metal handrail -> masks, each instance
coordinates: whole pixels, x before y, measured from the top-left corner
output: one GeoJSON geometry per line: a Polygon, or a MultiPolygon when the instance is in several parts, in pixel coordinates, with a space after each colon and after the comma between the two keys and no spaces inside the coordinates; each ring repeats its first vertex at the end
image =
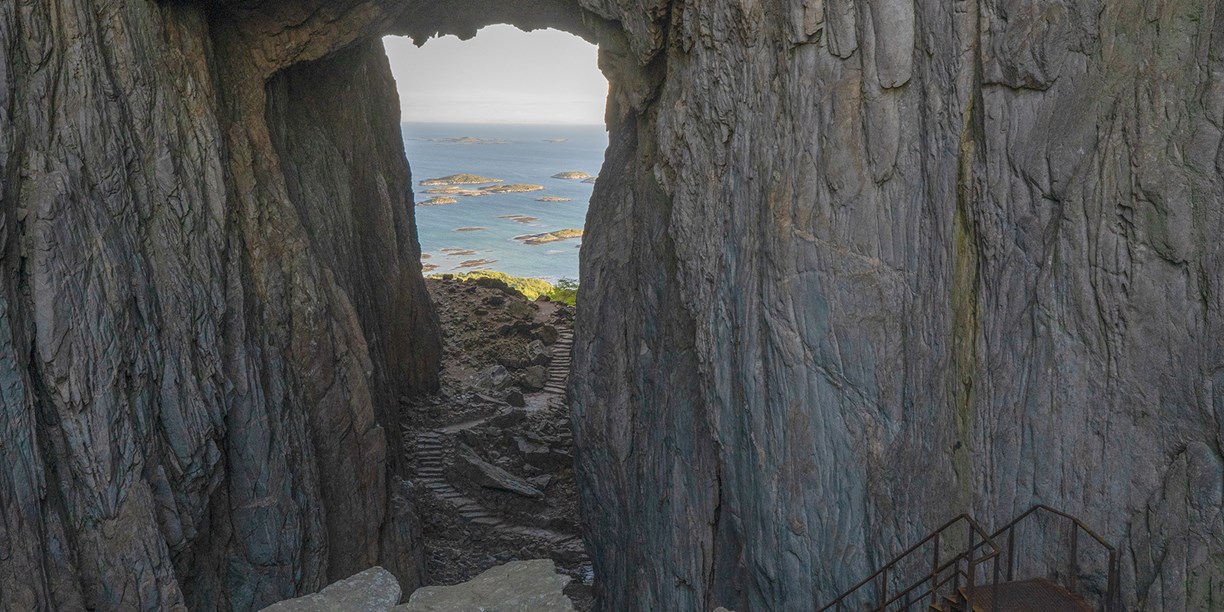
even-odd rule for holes
{"type": "Polygon", "coordinates": [[[845,600],[867,585],[877,581],[877,604],[866,609],[880,612],[904,598],[904,609],[929,597],[934,604],[940,590],[952,581],[954,590],[959,588],[959,579],[964,576],[968,590],[977,588],[977,568],[981,564],[993,559],[993,577],[988,586],[994,591],[993,601],[997,601],[1000,578],[1002,549],[995,543],[996,539],[1007,533],[1007,562],[1006,581],[1014,581],[1015,559],[1015,529],[1022,522],[1039,512],[1048,512],[1070,521],[1073,526],[1070,545],[1070,591],[1075,592],[1078,579],[1079,532],[1083,531],[1108,552],[1107,586],[1105,596],[1100,603],[1100,612],[1117,612],[1121,610],[1119,557],[1115,548],[1107,543],[1102,537],[1076,517],[1043,504],[1037,504],[1015,518],[1006,525],[989,535],[967,514],[958,515],[900,554],[870,576],[856,584],[832,602],[820,609],[823,612],[836,607],[840,609],[845,600]],[[934,548],[930,572],[889,598],[887,576],[891,570],[922,547],[933,540],[934,548]],[[969,544],[966,550],[940,564],[940,535],[962,521],[968,524],[969,544]],[[990,550],[988,554],[975,559],[978,550],[987,545],[990,550]],[[940,578],[949,567],[953,569],[950,575],[940,578]],[[965,571],[959,566],[963,560],[966,564],[965,571]],[[915,596],[915,591],[930,586],[915,596]],[[981,539],[975,543],[975,534],[981,539]]]}
{"type": "Polygon", "coordinates": [[[1015,545],[1014,539],[1016,526],[1031,516],[1039,512],[1048,512],[1070,521],[1073,527],[1070,548],[1069,588],[1072,592],[1076,591],[1078,576],[1078,531],[1083,531],[1108,552],[1107,583],[1105,596],[1100,603],[1099,609],[1103,612],[1114,612],[1121,609],[1120,602],[1120,582],[1119,559],[1116,549],[1105,541],[1102,537],[1076,517],[1064,512],[1043,504],[1036,504],[991,535],[993,540],[1007,532],[1007,582],[1014,580],[1015,545]]]}
{"type": "MultiPolygon", "coordinates": [[[[913,601],[920,601],[929,595],[937,594],[938,589],[958,576],[963,576],[968,579],[968,573],[959,569],[959,562],[966,559],[966,554],[972,554],[973,550],[957,555],[936,569],[929,575],[924,576],[910,585],[884,604],[885,607],[894,603],[903,596],[910,595],[919,587],[931,582],[931,577],[943,574],[946,569],[955,566],[955,570],[952,574],[932,585],[930,589],[912,597],[913,601]]],[[[994,557],[992,555],[981,558],[976,564],[980,564],[994,557]]],[[[989,542],[984,540],[974,548],[980,548],[989,542]]]]}
{"type": "MultiPolygon", "coordinates": [[[[820,609],[822,612],[842,605],[845,600],[867,585],[879,580],[877,587],[877,606],[871,610],[882,610],[922,585],[931,582],[933,591],[947,582],[938,580],[939,574],[952,565],[964,560],[968,564],[967,586],[975,586],[977,566],[990,559],[995,559],[995,578],[997,583],[998,570],[998,559],[1001,550],[975,520],[967,514],[960,514],[947,522],[924,538],[896,556],[888,563],[871,575],[853,586],[832,602],[820,609]],[[887,578],[889,571],[932,540],[935,545],[931,573],[926,575],[919,581],[890,598],[887,594],[887,578]],[[941,534],[963,521],[968,525],[969,546],[967,550],[955,556],[941,565],[939,557],[939,543],[941,534]],[[984,545],[989,545],[990,553],[976,560],[972,556],[984,545]],[[975,542],[975,537],[980,538],[980,542],[975,542]]],[[[954,577],[960,573],[959,568],[953,573],[954,577]]]]}

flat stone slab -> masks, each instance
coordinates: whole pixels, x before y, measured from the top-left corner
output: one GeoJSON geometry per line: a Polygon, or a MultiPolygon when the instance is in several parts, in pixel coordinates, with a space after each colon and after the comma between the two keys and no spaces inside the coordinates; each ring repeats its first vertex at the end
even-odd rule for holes
{"type": "Polygon", "coordinates": [[[388,571],[380,567],[372,567],[346,579],[338,581],[326,587],[317,593],[276,603],[263,609],[262,612],[341,612],[360,611],[381,612],[390,610],[400,601],[401,589],[395,577],[388,571]]]}
{"type": "Polygon", "coordinates": [[[557,573],[553,561],[548,559],[511,562],[485,571],[470,581],[456,585],[423,587],[413,592],[408,603],[395,607],[393,612],[469,612],[478,610],[484,612],[570,612],[575,610],[571,601],[562,591],[571,578],[557,573]]]}

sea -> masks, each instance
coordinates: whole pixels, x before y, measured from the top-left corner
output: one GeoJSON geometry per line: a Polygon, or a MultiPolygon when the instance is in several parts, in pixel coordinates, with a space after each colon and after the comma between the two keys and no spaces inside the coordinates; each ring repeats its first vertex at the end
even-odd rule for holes
{"type": "MultiPolygon", "coordinates": [[[[583,227],[594,184],[579,180],[552,178],[557,173],[575,171],[598,175],[608,143],[605,126],[559,125],[405,123],[401,127],[407,156],[412,172],[416,202],[424,202],[432,197],[420,181],[464,172],[505,181],[501,184],[527,183],[544,186],[542,191],[494,194],[472,197],[457,197],[458,204],[415,206],[416,223],[423,253],[422,262],[427,274],[494,269],[514,276],[539,278],[554,282],[564,279],[578,281],[580,238],[530,245],[515,237],[583,227]],[[541,202],[536,199],[545,196],[568,198],[568,202],[541,202]]],[[[481,185],[460,185],[473,190],[481,185]]]]}

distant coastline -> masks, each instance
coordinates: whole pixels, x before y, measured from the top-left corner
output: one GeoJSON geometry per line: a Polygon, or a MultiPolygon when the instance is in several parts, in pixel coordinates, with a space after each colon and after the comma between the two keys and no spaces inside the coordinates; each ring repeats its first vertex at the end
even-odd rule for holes
{"type": "Polygon", "coordinates": [[[593,186],[582,182],[600,171],[608,140],[603,126],[576,127],[568,125],[531,126],[526,124],[435,124],[413,123],[404,126],[405,150],[414,179],[415,213],[419,242],[430,273],[443,274],[479,269],[497,270],[520,278],[537,278],[552,282],[565,278],[578,279],[580,236],[593,186]]]}

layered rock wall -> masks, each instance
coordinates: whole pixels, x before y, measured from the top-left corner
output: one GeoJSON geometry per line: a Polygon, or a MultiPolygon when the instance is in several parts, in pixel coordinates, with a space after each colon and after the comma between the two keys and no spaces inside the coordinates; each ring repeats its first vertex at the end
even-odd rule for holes
{"type": "Polygon", "coordinates": [[[607,609],[807,609],[830,599],[948,518],[968,510],[989,527],[1041,501],[1079,515],[1121,549],[1124,603],[1136,609],[1210,609],[1224,587],[1220,383],[1224,219],[1222,169],[1224,8],[1214,1],[1168,2],[806,0],[755,2],[671,2],[652,61],[664,66],[654,97],[613,122],[614,142],[587,220],[574,377],[576,433],[592,542],[607,609]]]}
{"type": "Polygon", "coordinates": [[[1075,512],[1121,548],[1124,602],[1135,609],[1211,609],[1223,588],[1223,385],[1224,175],[1224,10],[1217,1],[579,0],[121,2],[17,0],[0,6],[0,142],[0,596],[18,606],[247,608],[308,591],[376,562],[413,587],[412,521],[394,502],[396,396],[431,387],[438,345],[419,279],[389,75],[373,40],[382,33],[468,35],[487,23],[562,27],[601,43],[601,66],[610,79],[610,149],[588,216],[572,393],[589,540],[605,609],[806,609],[832,597],[950,516],[968,510],[989,526],[1041,501],[1075,512]]]}
{"type": "Polygon", "coordinates": [[[414,586],[420,561],[410,510],[397,501],[398,397],[435,386],[439,353],[434,320],[419,274],[419,250],[408,214],[410,196],[389,72],[376,42],[337,58],[331,68],[345,75],[296,92],[293,74],[275,76],[284,68],[323,57],[371,34],[370,25],[389,15],[365,3],[255,7],[181,2],[22,1],[0,5],[0,435],[0,600],[13,609],[169,609],[249,609],[305,592],[378,562],[414,586]],[[311,177],[301,176],[321,155],[350,160],[311,177]],[[296,124],[314,112],[339,122],[311,132],[296,124]],[[274,145],[270,123],[290,129],[274,145]],[[351,104],[348,120],[333,114],[342,101],[351,104]],[[324,207],[317,191],[331,186],[330,197],[324,207]]]}

